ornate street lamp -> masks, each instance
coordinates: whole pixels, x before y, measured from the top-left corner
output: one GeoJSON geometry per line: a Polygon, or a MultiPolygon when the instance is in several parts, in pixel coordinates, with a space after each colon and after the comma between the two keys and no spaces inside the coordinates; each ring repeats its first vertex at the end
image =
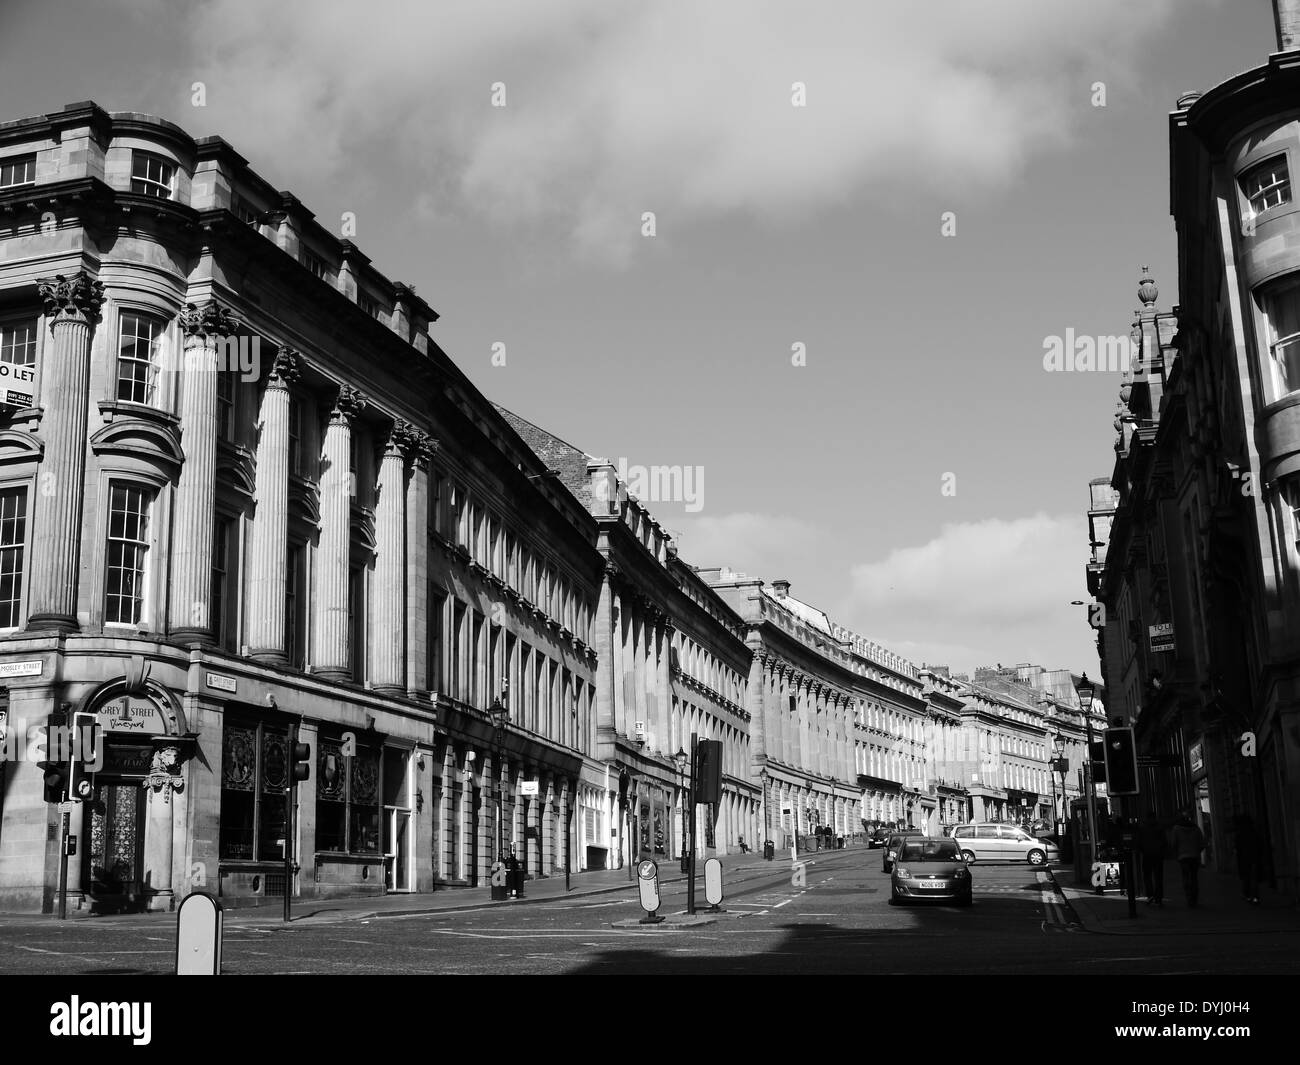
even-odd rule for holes
{"type": "Polygon", "coordinates": [[[495,697],[488,711],[494,727],[493,737],[496,786],[496,861],[503,861],[502,818],[502,806],[504,799],[504,782],[502,776],[502,765],[504,753],[503,741],[509,714],[507,703],[508,682],[502,681],[500,697],[495,697]]]}
{"type": "Polygon", "coordinates": [[[679,786],[679,794],[682,813],[681,822],[681,872],[688,873],[689,859],[687,837],[687,816],[686,769],[690,756],[680,746],[678,752],[672,757],[678,768],[679,786]]]}
{"type": "MultiPolygon", "coordinates": [[[[1091,708],[1095,692],[1094,685],[1089,681],[1085,671],[1076,687],[1085,721],[1088,749],[1084,764],[1086,772],[1091,864],[1096,864],[1098,851],[1095,784],[1092,760],[1093,745],[1094,741],[1091,718],[1091,708]]],[[[1094,890],[1096,894],[1103,894],[1104,888],[1098,885],[1094,890]]]]}

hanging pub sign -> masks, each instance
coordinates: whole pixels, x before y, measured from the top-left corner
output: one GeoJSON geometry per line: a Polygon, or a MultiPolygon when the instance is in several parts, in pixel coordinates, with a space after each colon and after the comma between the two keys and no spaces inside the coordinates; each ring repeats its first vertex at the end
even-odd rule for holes
{"type": "Polygon", "coordinates": [[[105,733],[129,733],[145,735],[162,735],[167,733],[166,721],[161,708],[153,698],[140,695],[123,695],[115,698],[100,706],[96,712],[96,719],[105,733]]]}
{"type": "Polygon", "coordinates": [[[1159,652],[1172,652],[1175,648],[1174,634],[1172,623],[1162,623],[1149,626],[1150,651],[1154,653],[1159,652]]]}
{"type": "Polygon", "coordinates": [[[23,365],[0,361],[0,404],[11,407],[25,408],[33,406],[36,386],[36,371],[34,366],[23,365]]]}

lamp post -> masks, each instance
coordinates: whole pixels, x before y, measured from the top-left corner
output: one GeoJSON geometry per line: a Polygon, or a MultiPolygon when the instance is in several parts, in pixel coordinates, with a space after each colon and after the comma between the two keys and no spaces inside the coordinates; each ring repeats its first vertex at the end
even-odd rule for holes
{"type": "MultiPolygon", "coordinates": [[[[1085,671],[1076,687],[1084,717],[1088,747],[1085,761],[1089,823],[1091,866],[1096,864],[1098,851],[1096,807],[1095,782],[1092,763],[1093,735],[1091,720],[1091,708],[1095,690],[1085,671]]],[[[1093,892],[1101,895],[1104,891],[1103,886],[1096,885],[1093,892]]]]}
{"type": "Polygon", "coordinates": [[[682,813],[681,820],[681,849],[680,866],[683,874],[688,872],[689,856],[687,846],[687,799],[685,783],[687,763],[690,757],[680,746],[678,752],[672,757],[678,768],[679,788],[679,799],[682,813]]]}
{"type": "Polygon", "coordinates": [[[502,777],[503,740],[509,712],[506,702],[508,682],[503,681],[500,696],[494,699],[488,711],[494,727],[493,739],[496,786],[495,806],[496,818],[495,845],[497,861],[503,861],[502,822],[502,807],[504,796],[504,789],[502,777]]]}

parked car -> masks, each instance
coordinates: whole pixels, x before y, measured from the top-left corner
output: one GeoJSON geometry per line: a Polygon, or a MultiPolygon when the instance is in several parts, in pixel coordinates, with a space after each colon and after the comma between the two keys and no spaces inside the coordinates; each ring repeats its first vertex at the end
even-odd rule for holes
{"type": "Polygon", "coordinates": [[[953,902],[960,906],[969,906],[973,903],[972,879],[957,842],[951,838],[907,837],[902,840],[892,871],[890,904],[926,900],[953,902]]]}
{"type": "Polygon", "coordinates": [[[1056,845],[1046,840],[1036,838],[1018,826],[992,823],[976,823],[954,827],[951,838],[959,845],[963,860],[969,864],[978,861],[1025,861],[1037,867],[1059,859],[1059,851],[1056,845]]]}
{"type": "Polygon", "coordinates": [[[897,852],[904,838],[924,837],[924,833],[918,829],[902,829],[891,833],[885,843],[883,853],[882,871],[888,873],[892,871],[897,852]]]}

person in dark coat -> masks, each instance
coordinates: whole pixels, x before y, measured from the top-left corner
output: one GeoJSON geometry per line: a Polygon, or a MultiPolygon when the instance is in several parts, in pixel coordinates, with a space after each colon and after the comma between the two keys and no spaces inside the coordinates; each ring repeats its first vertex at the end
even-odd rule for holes
{"type": "Polygon", "coordinates": [[[1198,905],[1199,885],[1198,880],[1202,852],[1205,846],[1204,834],[1192,819],[1190,814],[1184,813],[1171,832],[1174,854],[1180,865],[1185,896],[1189,907],[1194,908],[1198,905]]]}
{"type": "Polygon", "coordinates": [[[1258,904],[1259,854],[1259,841],[1254,821],[1249,813],[1241,812],[1234,819],[1234,828],[1238,873],[1241,881],[1244,899],[1249,903],[1258,904]]]}
{"type": "Polygon", "coordinates": [[[1163,906],[1164,864],[1168,854],[1168,843],[1166,833],[1155,814],[1152,812],[1147,815],[1139,829],[1137,841],[1142,860],[1144,881],[1148,903],[1157,906],[1163,906]]]}

